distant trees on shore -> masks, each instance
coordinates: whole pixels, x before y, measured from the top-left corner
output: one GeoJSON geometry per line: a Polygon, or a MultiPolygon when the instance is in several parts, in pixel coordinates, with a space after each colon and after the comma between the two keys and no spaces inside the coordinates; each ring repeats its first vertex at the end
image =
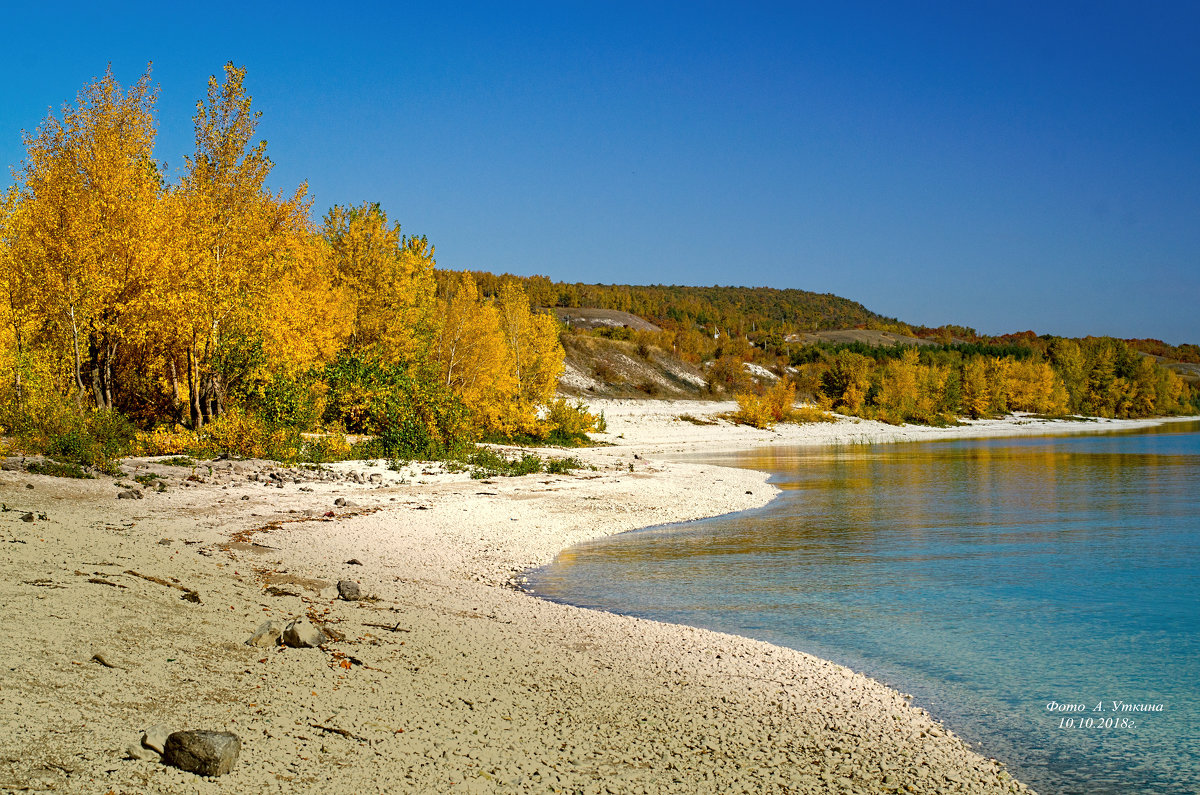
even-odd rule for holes
{"type": "Polygon", "coordinates": [[[1016,411],[1055,416],[1080,415],[1126,418],[1196,412],[1195,393],[1179,376],[1140,353],[1123,341],[1106,338],[1069,339],[1051,338],[1018,354],[993,355],[972,346],[922,347],[902,346],[872,350],[870,355],[834,345],[816,350],[808,361],[795,368],[794,377],[801,395],[831,410],[898,423],[946,424],[961,416],[976,418],[1001,415],[1016,411]]]}

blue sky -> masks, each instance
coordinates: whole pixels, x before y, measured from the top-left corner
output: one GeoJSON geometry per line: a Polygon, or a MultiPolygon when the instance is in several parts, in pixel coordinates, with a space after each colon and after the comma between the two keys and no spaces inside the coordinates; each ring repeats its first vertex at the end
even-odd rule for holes
{"type": "Polygon", "coordinates": [[[191,146],[191,115],[208,79],[229,59],[245,66],[280,190],[308,180],[318,217],[330,205],[378,201],[407,233],[428,235],[443,267],[544,274],[565,281],[767,285],[836,293],[912,323],[969,325],[987,333],[1107,334],[1200,343],[1200,3],[1010,2],[997,3],[670,3],[355,4],[349,11],[326,3],[205,4],[186,9],[163,3],[31,4],[4,11],[5,80],[0,83],[0,162],[16,167],[22,158],[21,129],[31,130],[111,63],[119,80],[132,83],[150,60],[160,89],[158,157],[176,174],[191,146]]]}

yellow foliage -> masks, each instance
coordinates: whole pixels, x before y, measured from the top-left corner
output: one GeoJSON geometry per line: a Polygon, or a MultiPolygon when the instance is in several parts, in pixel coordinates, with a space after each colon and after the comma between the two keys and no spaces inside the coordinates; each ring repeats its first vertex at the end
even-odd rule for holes
{"type": "Polygon", "coordinates": [[[1027,361],[1012,361],[1005,376],[1007,380],[1005,387],[1008,409],[1014,411],[1022,411],[1054,415],[1066,414],[1068,407],[1068,394],[1062,380],[1047,362],[1027,361]]]}
{"type": "Polygon", "coordinates": [[[972,418],[977,419],[987,415],[991,402],[991,397],[988,387],[987,376],[983,359],[978,357],[974,357],[963,361],[961,379],[961,401],[963,411],[972,418]]]}
{"type": "Polygon", "coordinates": [[[137,434],[135,441],[135,452],[140,455],[147,456],[179,455],[194,450],[198,445],[197,433],[177,424],[170,428],[160,426],[149,432],[142,431],[137,434]]]}
{"type": "Polygon", "coordinates": [[[349,290],[345,287],[336,287],[324,243],[320,237],[298,228],[287,240],[285,250],[291,266],[276,283],[262,321],[263,349],[271,369],[294,374],[334,358],[353,331],[353,320],[349,290]]]}
{"type": "Polygon", "coordinates": [[[493,304],[481,300],[473,277],[468,273],[462,273],[451,294],[442,303],[442,325],[433,351],[444,384],[461,399],[480,427],[499,433],[513,433],[516,429],[510,421],[512,404],[518,392],[505,341],[500,329],[499,313],[493,304]]]}
{"type": "Polygon", "coordinates": [[[538,411],[549,404],[556,390],[558,379],[564,369],[564,353],[558,338],[558,324],[549,314],[534,314],[524,290],[515,282],[510,281],[502,285],[497,302],[497,315],[507,350],[507,359],[515,386],[515,393],[504,422],[517,433],[530,433],[540,435],[542,428],[538,420],[538,411]]]}
{"type": "Polygon", "coordinates": [[[736,419],[740,422],[764,429],[769,428],[779,422],[790,421],[794,416],[795,385],[786,379],[781,379],[760,395],[752,392],[739,394],[736,397],[739,407],[736,419]]]}
{"type": "Polygon", "coordinates": [[[384,360],[393,363],[414,363],[424,359],[436,325],[435,318],[436,309],[433,249],[424,238],[404,238],[398,223],[389,226],[386,214],[378,205],[365,203],[359,207],[334,206],[326,215],[323,230],[335,272],[347,296],[355,345],[376,350],[384,360]]]}
{"type": "Polygon", "coordinates": [[[138,343],[147,331],[133,319],[142,319],[149,276],[161,262],[160,221],[157,215],[160,179],[153,157],[155,91],[150,87],[149,70],[126,92],[116,82],[110,70],[80,91],[75,106],[65,106],[62,117],[48,116],[36,134],[25,136],[27,156],[19,176],[25,226],[19,256],[31,266],[37,278],[42,316],[69,353],[73,386],[79,400],[88,387],[98,406],[112,406],[112,370],[125,346],[138,343]],[[83,373],[88,371],[91,383],[84,386],[83,373]]]}

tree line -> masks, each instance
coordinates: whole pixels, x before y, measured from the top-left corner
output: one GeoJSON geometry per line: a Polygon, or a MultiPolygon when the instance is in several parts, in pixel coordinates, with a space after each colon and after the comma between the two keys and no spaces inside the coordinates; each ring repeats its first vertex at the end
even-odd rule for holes
{"type": "Polygon", "coordinates": [[[24,133],[26,155],[0,205],[0,425],[3,434],[36,441],[91,422],[97,412],[121,416],[166,445],[174,437],[282,434],[299,446],[297,431],[332,430],[374,434],[413,453],[484,436],[548,436],[560,426],[578,426],[580,416],[552,403],[563,360],[555,319],[533,311],[524,287],[513,279],[490,284],[485,295],[469,273],[438,281],[433,247],[425,237],[405,236],[378,205],[335,206],[315,225],[306,185],[276,193],[266,186],[273,164],[256,132],[259,116],[245,87],[245,70],[229,63],[220,77],[212,76],[194,114],[194,147],[176,181],[154,157],[156,92],[148,69],[132,86],[122,87],[108,70],[32,133],[24,133]]]}
{"type": "Polygon", "coordinates": [[[800,393],[825,408],[894,423],[950,424],[959,416],[975,418],[1002,415],[1016,411],[1055,416],[1078,415],[1126,418],[1197,412],[1196,392],[1178,376],[1124,341],[1110,338],[1064,339],[1039,337],[1039,346],[981,346],[973,343],[930,347],[900,346],[867,350],[853,346],[817,346],[798,353],[796,365],[791,368],[800,393]]]}

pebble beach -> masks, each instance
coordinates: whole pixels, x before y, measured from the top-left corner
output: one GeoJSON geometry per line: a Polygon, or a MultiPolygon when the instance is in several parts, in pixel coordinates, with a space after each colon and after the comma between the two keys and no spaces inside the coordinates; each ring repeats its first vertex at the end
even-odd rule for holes
{"type": "Polygon", "coordinates": [[[154,459],[126,459],[125,477],[72,480],[29,474],[21,458],[8,458],[0,475],[0,634],[0,792],[161,793],[565,792],[577,793],[945,793],[1029,792],[982,749],[973,749],[900,693],[833,663],[755,640],[549,603],[520,590],[521,575],[581,541],[612,533],[760,507],[776,494],[763,473],[672,460],[681,455],[764,445],[863,443],[972,435],[1097,431],[1096,422],[1064,423],[1015,418],[948,429],[896,427],[849,420],[757,431],[719,419],[730,404],[611,401],[597,405],[609,422],[600,447],[541,451],[542,455],[578,457],[585,466],[569,474],[477,480],[439,464],[352,462],[300,469],[259,461],[214,461],[179,467],[154,459]],[[141,741],[149,728],[230,732],[241,742],[236,762],[221,776],[201,776],[167,764],[141,741]],[[321,631],[321,644],[301,648],[250,638],[265,625],[281,628],[299,619],[321,631]]]}

